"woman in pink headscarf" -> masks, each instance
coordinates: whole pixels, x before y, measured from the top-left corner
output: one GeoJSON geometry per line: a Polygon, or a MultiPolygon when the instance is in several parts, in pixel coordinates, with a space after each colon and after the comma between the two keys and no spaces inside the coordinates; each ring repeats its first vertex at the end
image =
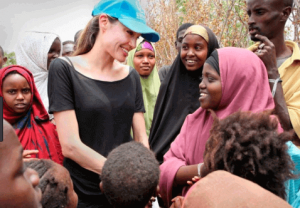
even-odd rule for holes
{"type": "Polygon", "coordinates": [[[206,142],[209,137],[209,132],[213,123],[213,119],[208,109],[213,109],[220,120],[239,110],[243,111],[260,112],[266,110],[274,109],[274,104],[268,81],[267,71],[262,61],[254,54],[246,49],[232,48],[222,48],[213,52],[209,58],[205,62],[202,74],[202,80],[199,86],[200,90],[200,108],[192,114],[187,116],[183,125],[180,133],[172,144],[170,150],[164,155],[164,162],[160,167],[161,172],[160,185],[160,193],[165,203],[169,206],[169,204],[177,187],[184,195],[187,190],[187,181],[189,181],[195,176],[200,175],[200,165],[203,161],[203,156],[206,142]]]}

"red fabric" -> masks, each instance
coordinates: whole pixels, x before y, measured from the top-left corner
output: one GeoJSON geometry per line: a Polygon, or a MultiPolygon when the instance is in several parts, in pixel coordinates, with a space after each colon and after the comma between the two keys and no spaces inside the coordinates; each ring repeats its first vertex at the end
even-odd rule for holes
{"type": "MultiPolygon", "coordinates": [[[[220,73],[222,88],[222,96],[219,107],[215,112],[220,120],[239,110],[243,111],[260,112],[265,110],[274,109],[275,105],[272,96],[269,85],[267,71],[262,61],[252,52],[246,49],[234,48],[223,48],[218,50],[220,73]]],[[[160,167],[161,172],[160,179],[160,193],[167,204],[172,198],[173,181],[178,170],[181,166],[197,164],[203,162],[203,157],[205,149],[205,144],[209,137],[209,132],[213,123],[213,119],[208,110],[200,108],[193,113],[187,116],[181,129],[180,133],[172,144],[169,150],[164,156],[164,162],[160,167]]],[[[183,194],[187,191],[184,189],[183,194]]]]}
{"type": "Polygon", "coordinates": [[[24,67],[16,65],[12,65],[4,68],[0,70],[0,83],[1,87],[0,96],[3,97],[2,90],[3,80],[7,74],[13,71],[16,71],[26,79],[30,86],[31,92],[32,93],[30,105],[28,110],[22,114],[15,113],[3,100],[3,116],[5,120],[12,124],[17,134],[22,145],[25,150],[39,150],[39,153],[31,156],[33,158],[50,159],[60,164],[63,162],[63,157],[55,126],[49,120],[49,116],[45,108],[42,103],[40,96],[34,83],[34,79],[32,73],[24,67]]]}

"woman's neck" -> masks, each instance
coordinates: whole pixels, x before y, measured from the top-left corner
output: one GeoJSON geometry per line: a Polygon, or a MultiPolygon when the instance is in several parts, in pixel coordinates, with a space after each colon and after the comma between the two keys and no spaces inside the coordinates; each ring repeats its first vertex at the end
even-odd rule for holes
{"type": "Polygon", "coordinates": [[[95,44],[91,50],[87,53],[81,56],[88,62],[88,64],[91,70],[106,71],[111,71],[113,68],[115,59],[114,61],[114,59],[110,54],[105,51],[107,50],[103,50],[103,46],[98,42],[95,42],[95,44]]]}

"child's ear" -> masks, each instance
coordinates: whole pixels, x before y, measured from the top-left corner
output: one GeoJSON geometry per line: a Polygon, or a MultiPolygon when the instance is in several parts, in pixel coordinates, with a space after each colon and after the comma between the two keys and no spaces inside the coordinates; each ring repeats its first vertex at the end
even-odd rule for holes
{"type": "Polygon", "coordinates": [[[104,193],[102,180],[99,185],[101,192],[104,193]]]}

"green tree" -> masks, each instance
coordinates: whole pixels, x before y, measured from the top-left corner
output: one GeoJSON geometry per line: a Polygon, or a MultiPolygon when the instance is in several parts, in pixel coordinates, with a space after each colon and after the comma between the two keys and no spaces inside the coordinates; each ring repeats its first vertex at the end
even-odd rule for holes
{"type": "Polygon", "coordinates": [[[15,65],[16,63],[16,61],[15,52],[9,52],[11,53],[4,52],[4,54],[7,58],[7,62],[5,63],[4,67],[11,65],[15,65]]]}

